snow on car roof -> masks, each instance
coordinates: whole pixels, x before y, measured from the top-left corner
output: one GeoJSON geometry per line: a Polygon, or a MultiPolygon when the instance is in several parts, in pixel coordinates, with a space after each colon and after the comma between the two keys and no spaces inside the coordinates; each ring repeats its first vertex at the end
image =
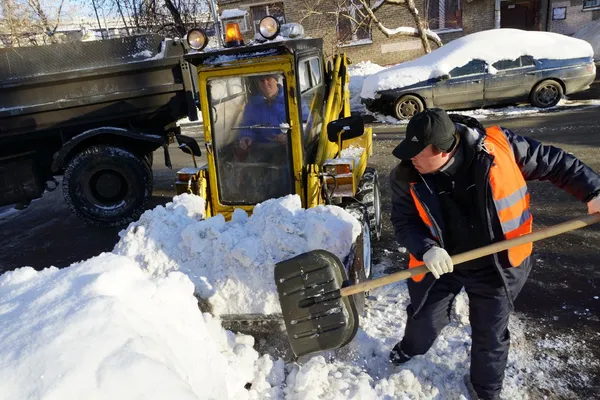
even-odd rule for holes
{"type": "Polygon", "coordinates": [[[529,55],[539,59],[564,59],[588,57],[593,57],[593,49],[588,42],[559,34],[548,32],[525,31],[516,29],[494,29],[471,34],[455,40],[430,53],[416,59],[386,69],[366,78],[363,83],[361,98],[374,98],[377,91],[403,87],[446,74],[452,69],[464,65],[473,59],[480,59],[492,64],[500,60],[506,59],[513,60],[523,55],[529,55]]]}

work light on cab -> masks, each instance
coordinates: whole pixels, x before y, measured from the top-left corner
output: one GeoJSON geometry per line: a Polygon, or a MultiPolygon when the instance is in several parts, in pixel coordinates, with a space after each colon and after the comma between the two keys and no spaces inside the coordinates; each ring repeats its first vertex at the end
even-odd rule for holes
{"type": "Polygon", "coordinates": [[[226,26],[225,44],[223,45],[226,47],[235,47],[244,46],[243,37],[240,30],[238,23],[228,23],[226,26]]]}
{"type": "Polygon", "coordinates": [[[262,18],[259,24],[259,32],[265,39],[270,40],[276,38],[280,31],[280,25],[278,21],[274,17],[270,16],[265,16],[267,17],[262,18]]]}
{"type": "Polygon", "coordinates": [[[196,28],[189,30],[186,36],[187,43],[192,49],[200,51],[205,48],[208,43],[208,38],[206,34],[203,30],[196,28]]]}

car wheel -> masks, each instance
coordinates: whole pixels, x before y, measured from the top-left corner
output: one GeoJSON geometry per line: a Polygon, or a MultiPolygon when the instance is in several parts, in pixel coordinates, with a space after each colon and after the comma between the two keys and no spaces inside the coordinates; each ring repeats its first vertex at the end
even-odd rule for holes
{"type": "Polygon", "coordinates": [[[536,85],[532,91],[530,96],[530,100],[531,104],[537,107],[542,108],[546,108],[554,106],[560,101],[563,95],[563,90],[561,84],[553,80],[545,80],[536,85]]]}
{"type": "Polygon", "coordinates": [[[144,210],[147,201],[152,193],[152,170],[148,162],[124,149],[116,147],[103,145],[97,145],[88,148],[73,158],[65,171],[63,179],[63,194],[66,201],[77,216],[81,218],[88,224],[101,227],[112,227],[123,226],[137,219],[144,210]]]}
{"type": "Polygon", "coordinates": [[[412,95],[406,95],[401,97],[396,101],[394,111],[396,118],[400,120],[410,119],[416,114],[424,110],[424,106],[422,100],[416,96],[412,95]]]}

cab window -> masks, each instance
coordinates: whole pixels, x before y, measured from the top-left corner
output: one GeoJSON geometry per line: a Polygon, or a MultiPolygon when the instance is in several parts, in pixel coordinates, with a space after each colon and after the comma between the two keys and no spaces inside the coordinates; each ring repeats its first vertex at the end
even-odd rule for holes
{"type": "Polygon", "coordinates": [[[323,115],[325,88],[323,81],[323,73],[321,59],[317,57],[312,57],[299,60],[298,71],[299,86],[301,94],[300,114],[302,119],[303,144],[305,151],[304,157],[307,162],[311,162],[315,151],[319,136],[323,126],[323,115]]]}
{"type": "Polygon", "coordinates": [[[293,193],[293,185],[289,139],[289,115],[284,94],[285,82],[284,75],[279,72],[212,79],[208,81],[208,95],[213,153],[217,176],[219,200],[221,204],[242,204],[253,205],[271,198],[281,197],[293,193]]]}

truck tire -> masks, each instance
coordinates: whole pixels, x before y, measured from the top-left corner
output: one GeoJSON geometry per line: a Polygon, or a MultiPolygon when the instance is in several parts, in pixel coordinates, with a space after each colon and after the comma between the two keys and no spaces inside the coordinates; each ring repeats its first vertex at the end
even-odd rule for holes
{"type": "Polygon", "coordinates": [[[373,168],[367,167],[359,184],[357,190],[356,199],[366,206],[368,217],[372,241],[380,241],[382,229],[381,208],[381,198],[377,171],[373,168]]]}
{"type": "Polygon", "coordinates": [[[64,173],[63,182],[63,194],[67,203],[78,217],[82,219],[88,224],[100,227],[116,227],[123,226],[137,219],[143,211],[147,201],[151,195],[153,185],[152,170],[146,161],[139,158],[130,152],[122,148],[104,145],[97,145],[89,147],[72,159],[64,173]]]}
{"type": "MultiPolygon", "coordinates": [[[[351,203],[343,207],[343,208],[355,217],[362,224],[362,231],[356,240],[356,246],[353,261],[349,271],[349,277],[352,284],[359,283],[364,281],[370,278],[372,271],[372,255],[371,236],[368,218],[364,206],[358,203],[351,203]]],[[[369,292],[365,292],[352,295],[358,313],[361,317],[365,313],[366,299],[369,292]]]]}

